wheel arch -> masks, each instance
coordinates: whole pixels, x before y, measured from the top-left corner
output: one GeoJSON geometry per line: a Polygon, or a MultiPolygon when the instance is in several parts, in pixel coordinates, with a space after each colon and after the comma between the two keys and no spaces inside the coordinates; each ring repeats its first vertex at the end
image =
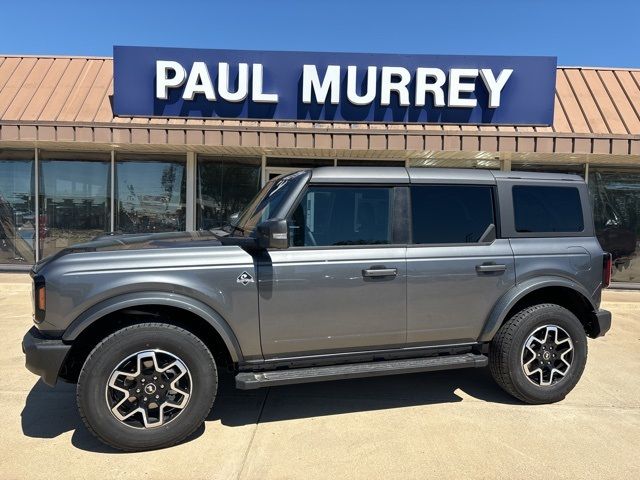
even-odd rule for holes
{"type": "Polygon", "coordinates": [[[243,361],[243,355],[238,341],[234,333],[223,317],[210,307],[197,300],[182,295],[165,292],[138,292],[118,296],[105,300],[90,308],[73,321],[63,335],[63,341],[72,345],[60,375],[64,380],[73,381],[89,351],[104,337],[126,326],[150,320],[174,324],[183,328],[200,337],[214,354],[221,354],[225,362],[236,364],[243,361]]]}
{"type": "Polygon", "coordinates": [[[487,320],[478,341],[486,342],[491,341],[504,322],[513,314],[528,306],[539,303],[554,303],[566,308],[576,315],[585,328],[585,332],[590,336],[597,336],[597,331],[594,325],[597,308],[588,291],[580,284],[562,277],[544,277],[530,280],[516,286],[500,298],[492,310],[487,320]]]}

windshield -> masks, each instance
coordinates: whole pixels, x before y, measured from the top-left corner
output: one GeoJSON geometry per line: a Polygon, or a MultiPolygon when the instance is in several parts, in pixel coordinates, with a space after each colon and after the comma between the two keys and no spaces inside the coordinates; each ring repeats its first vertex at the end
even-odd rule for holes
{"type": "Polygon", "coordinates": [[[276,217],[291,194],[306,171],[302,170],[283,177],[278,177],[268,182],[240,215],[237,222],[232,228],[235,230],[239,230],[245,235],[251,234],[259,223],[276,217]]]}

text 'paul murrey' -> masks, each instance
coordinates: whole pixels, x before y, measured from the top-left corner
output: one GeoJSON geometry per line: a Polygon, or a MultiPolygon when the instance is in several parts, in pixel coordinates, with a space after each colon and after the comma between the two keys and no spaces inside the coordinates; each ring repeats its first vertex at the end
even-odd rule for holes
{"type": "MultiPolygon", "coordinates": [[[[473,108],[477,106],[477,99],[467,97],[476,90],[476,80],[479,76],[488,94],[487,108],[496,108],[500,106],[501,94],[514,69],[501,69],[496,76],[491,68],[451,68],[447,73],[440,68],[419,67],[413,72],[404,67],[384,66],[367,66],[366,87],[357,92],[358,66],[348,66],[328,65],[321,78],[316,65],[303,65],[302,78],[302,104],[340,104],[342,81],[346,72],[346,98],[353,105],[362,106],[371,105],[378,97],[381,106],[390,106],[392,93],[397,96],[400,107],[425,106],[427,95],[432,95],[434,107],[450,107],[473,108]],[[444,85],[447,84],[448,93],[445,98],[444,85]]],[[[249,96],[252,102],[263,103],[278,103],[278,92],[263,92],[263,65],[259,63],[250,64],[238,63],[237,81],[230,82],[230,65],[224,62],[217,63],[217,85],[214,86],[209,69],[205,62],[193,62],[189,72],[177,61],[156,60],[156,99],[168,100],[170,89],[183,88],[182,100],[194,100],[197,95],[202,95],[209,101],[244,102],[249,96]]]]}

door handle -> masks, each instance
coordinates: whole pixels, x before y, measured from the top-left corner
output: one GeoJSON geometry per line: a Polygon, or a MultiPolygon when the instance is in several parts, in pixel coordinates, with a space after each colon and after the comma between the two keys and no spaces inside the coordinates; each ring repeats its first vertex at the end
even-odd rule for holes
{"type": "Polygon", "coordinates": [[[485,264],[477,265],[475,268],[478,273],[504,272],[506,269],[506,265],[502,264],[495,264],[487,263],[485,264]]]}
{"type": "Polygon", "coordinates": [[[362,277],[380,277],[397,276],[397,268],[371,268],[369,269],[362,269],[362,277]]]}

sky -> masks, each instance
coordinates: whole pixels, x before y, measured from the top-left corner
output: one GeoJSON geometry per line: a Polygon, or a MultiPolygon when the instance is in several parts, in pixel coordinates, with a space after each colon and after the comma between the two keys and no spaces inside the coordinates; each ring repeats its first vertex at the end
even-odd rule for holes
{"type": "Polygon", "coordinates": [[[0,54],[45,54],[111,56],[113,45],[168,46],[173,47],[263,50],[284,50],[427,54],[539,55],[557,56],[559,66],[640,67],[640,0],[444,0],[436,1],[322,0],[205,1],[175,0],[58,0],[6,0],[1,6],[0,54]]]}

